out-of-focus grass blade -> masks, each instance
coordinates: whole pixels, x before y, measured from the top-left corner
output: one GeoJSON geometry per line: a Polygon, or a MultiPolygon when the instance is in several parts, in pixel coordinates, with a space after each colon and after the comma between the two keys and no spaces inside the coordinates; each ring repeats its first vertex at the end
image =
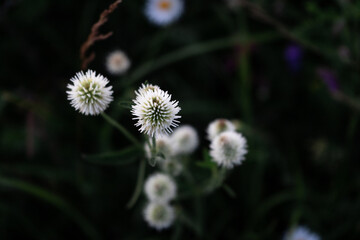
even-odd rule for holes
{"type": "Polygon", "coordinates": [[[293,191],[287,191],[275,195],[271,197],[267,200],[260,204],[256,211],[254,213],[252,218],[253,222],[253,224],[256,224],[258,220],[265,219],[265,217],[264,216],[269,213],[269,211],[280,205],[284,204],[286,202],[291,201],[296,199],[297,197],[296,193],[293,191]]]}
{"type": "Polygon", "coordinates": [[[216,165],[214,162],[207,161],[205,162],[196,162],[196,165],[203,168],[212,169],[217,166],[216,165]]]}
{"type": "Polygon", "coordinates": [[[121,107],[128,109],[131,109],[132,101],[128,101],[122,100],[123,101],[118,101],[117,104],[121,107]]]}
{"type": "Polygon", "coordinates": [[[223,188],[230,197],[235,198],[236,198],[236,194],[234,190],[229,186],[225,184],[222,186],[223,188]]]}
{"type": "Polygon", "coordinates": [[[94,226],[90,224],[86,218],[76,209],[58,196],[44,189],[26,182],[19,180],[15,179],[11,179],[1,176],[0,177],[0,185],[6,187],[15,189],[29,194],[37,198],[54,206],[63,212],[76,222],[78,225],[89,238],[94,240],[101,239],[99,233],[95,230],[94,226]]]}
{"type": "Polygon", "coordinates": [[[205,149],[203,151],[203,159],[205,160],[197,162],[195,164],[200,167],[205,168],[212,170],[212,169],[216,168],[216,163],[212,161],[208,151],[209,150],[205,149]]]}
{"type": "Polygon", "coordinates": [[[195,231],[198,236],[201,236],[201,230],[199,224],[192,219],[195,219],[190,217],[183,211],[185,210],[180,210],[178,216],[179,221],[180,221],[187,227],[195,231]]]}
{"type": "Polygon", "coordinates": [[[83,155],[83,157],[86,161],[97,164],[112,165],[123,165],[128,164],[133,162],[139,157],[143,155],[143,151],[136,146],[132,146],[124,149],[120,151],[101,153],[102,154],[87,155],[83,155]]]}
{"type": "Polygon", "coordinates": [[[1,115],[3,110],[5,106],[5,102],[6,103],[2,96],[0,98],[0,117],[1,115]]]}

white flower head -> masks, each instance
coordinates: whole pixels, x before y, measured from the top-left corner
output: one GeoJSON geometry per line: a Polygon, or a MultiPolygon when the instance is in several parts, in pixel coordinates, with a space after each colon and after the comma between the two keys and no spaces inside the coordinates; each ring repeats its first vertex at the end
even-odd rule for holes
{"type": "Polygon", "coordinates": [[[150,201],[163,202],[167,202],[175,198],[176,194],[176,185],[172,178],[165,174],[161,173],[156,173],[148,177],[148,178],[145,183],[145,193],[147,197],[150,201]]]}
{"type": "Polygon", "coordinates": [[[112,95],[113,91],[111,86],[105,87],[109,83],[108,79],[99,74],[97,76],[95,71],[89,70],[84,74],[83,72],[78,72],[74,77],[70,79],[73,83],[67,85],[68,90],[67,93],[72,106],[81,113],[87,115],[97,115],[103,112],[108,107],[110,103],[113,99],[112,95]]]}
{"type": "Polygon", "coordinates": [[[188,125],[178,127],[171,136],[171,141],[173,149],[173,154],[175,155],[179,155],[190,154],[195,151],[199,144],[199,140],[198,135],[196,131],[192,126],[188,125]]]}
{"type": "Polygon", "coordinates": [[[145,14],[149,20],[151,22],[157,25],[161,26],[165,26],[170,24],[177,20],[181,15],[184,9],[184,1],[182,0],[148,0],[146,4],[145,10],[145,14]]]}
{"type": "Polygon", "coordinates": [[[170,175],[175,177],[180,175],[183,170],[183,165],[176,159],[170,158],[172,159],[165,159],[165,160],[160,162],[160,168],[165,172],[170,175]]]}
{"type": "MultiPolygon", "coordinates": [[[[156,136],[156,151],[157,155],[162,155],[166,158],[170,157],[172,154],[172,149],[170,139],[169,137],[165,135],[160,135],[162,136],[156,136]]],[[[151,148],[152,144],[150,140],[150,145],[146,143],[145,145],[145,149],[146,157],[150,159],[152,157],[151,154],[151,148]]]]}
{"type": "Polygon", "coordinates": [[[287,232],[286,232],[284,237],[283,240],[321,240],[321,238],[316,234],[312,232],[307,228],[302,226],[298,226],[297,228],[291,229],[287,232]]]}
{"type": "Polygon", "coordinates": [[[130,60],[124,52],[119,50],[117,50],[112,52],[107,56],[106,61],[106,67],[107,69],[111,74],[118,75],[125,73],[129,68],[131,64],[130,60]]]}
{"type": "Polygon", "coordinates": [[[137,120],[136,127],[139,127],[139,131],[149,135],[150,137],[161,135],[165,135],[171,133],[172,131],[171,127],[177,127],[179,122],[177,119],[181,118],[177,114],[181,109],[178,105],[178,101],[171,101],[171,95],[164,91],[159,88],[155,88],[153,89],[149,89],[146,91],[138,91],[135,100],[133,100],[134,104],[131,111],[134,116],[133,120],[137,120]]]}
{"type": "Polygon", "coordinates": [[[207,136],[208,140],[212,140],[221,133],[227,131],[235,131],[236,129],[235,125],[230,121],[226,119],[216,119],[209,124],[207,130],[207,136]]]}
{"type": "Polygon", "coordinates": [[[245,157],[244,157],[247,152],[247,141],[240,133],[229,131],[222,133],[213,139],[210,145],[210,155],[215,162],[220,166],[227,168],[233,168],[233,166],[241,164],[245,157]]]}
{"type": "Polygon", "coordinates": [[[136,96],[144,95],[147,91],[155,91],[155,89],[159,89],[161,88],[157,85],[155,85],[147,83],[145,84],[143,83],[140,88],[136,91],[135,92],[136,96]]]}
{"type": "Polygon", "coordinates": [[[147,223],[152,227],[158,230],[161,230],[169,227],[173,224],[175,217],[175,212],[173,207],[166,203],[151,202],[145,207],[144,212],[144,218],[147,223]]]}

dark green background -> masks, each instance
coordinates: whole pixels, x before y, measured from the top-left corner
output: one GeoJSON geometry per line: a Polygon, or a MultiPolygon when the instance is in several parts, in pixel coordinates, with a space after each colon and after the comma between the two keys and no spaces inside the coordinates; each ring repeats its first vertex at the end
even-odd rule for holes
{"type": "MultiPolygon", "coordinates": [[[[284,57],[284,48],[294,42],[270,25],[253,16],[247,9],[229,10],[223,1],[208,0],[186,1],[185,12],[179,21],[166,28],[152,27],[143,14],[144,1],[124,0],[102,28],[102,32],[113,31],[114,35],[93,47],[97,57],[89,67],[108,77],[114,88],[114,101],[106,111],[140,139],[141,135],[134,126],[129,109],[122,108],[118,101],[130,101],[139,85],[146,80],[170,92],[182,108],[180,121],[197,127],[202,144],[191,160],[193,173],[206,176],[207,172],[194,163],[203,159],[203,150],[209,147],[204,133],[208,123],[219,117],[241,120],[243,133],[250,143],[246,162],[232,171],[226,182],[236,193],[236,198],[232,198],[222,189],[201,198],[202,233],[185,224],[176,223],[176,227],[159,233],[149,228],[141,217],[145,199],[143,195],[133,209],[126,209],[125,205],[130,198],[136,183],[138,163],[122,164],[123,159],[100,160],[96,163],[87,161],[82,155],[121,150],[131,144],[100,117],[88,117],[75,112],[68,102],[65,90],[70,78],[80,71],[79,49],[89,33],[92,25],[111,1],[99,1],[1,0],[0,8],[0,239],[160,239],[279,239],[292,224],[298,223],[307,226],[325,239],[360,239],[359,109],[332,97],[326,86],[316,74],[317,67],[328,67],[336,73],[341,92],[357,103],[360,91],[359,66],[359,31],[360,5],[358,1],[254,1],[289,30],[302,45],[303,59],[301,70],[296,73],[290,71],[284,57]],[[126,76],[118,77],[107,74],[104,64],[106,55],[114,49],[123,49],[133,61],[131,68],[126,76]],[[145,63],[155,63],[169,55],[176,59],[137,78],[133,77],[145,63]],[[336,50],[342,45],[349,47],[351,63],[341,61],[336,50]],[[345,21],[344,29],[339,34],[333,34],[332,27],[340,18],[345,21]],[[185,51],[190,51],[189,57],[176,60],[185,51]],[[214,40],[220,47],[216,51],[210,49],[214,40]],[[277,11],[275,4],[284,3],[282,12],[277,11]],[[239,40],[229,45],[228,40],[237,36],[239,40]]],[[[196,212],[192,207],[192,199],[179,202],[189,213],[196,212]]],[[[155,170],[148,166],[147,174],[155,170]]]]}

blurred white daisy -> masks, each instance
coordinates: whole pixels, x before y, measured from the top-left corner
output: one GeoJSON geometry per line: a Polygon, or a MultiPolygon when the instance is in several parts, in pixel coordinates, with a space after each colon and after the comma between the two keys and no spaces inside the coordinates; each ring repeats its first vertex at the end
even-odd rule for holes
{"type": "Polygon", "coordinates": [[[321,238],[316,234],[312,232],[307,228],[302,226],[298,226],[298,227],[292,229],[285,233],[283,240],[321,240],[321,238]]]}
{"type": "Polygon", "coordinates": [[[171,95],[164,91],[159,88],[156,88],[145,91],[142,91],[140,95],[138,90],[137,97],[133,100],[134,104],[131,111],[134,116],[133,120],[137,120],[136,127],[139,127],[139,131],[143,133],[147,134],[151,137],[161,135],[165,135],[173,131],[172,130],[171,127],[177,127],[179,122],[177,119],[181,118],[177,114],[181,109],[178,105],[178,101],[171,101],[171,95]]]}
{"type": "Polygon", "coordinates": [[[165,172],[170,175],[175,177],[180,175],[183,170],[183,165],[176,159],[170,158],[172,159],[165,159],[164,161],[160,161],[160,168],[165,172]]]}
{"type": "Polygon", "coordinates": [[[222,133],[213,139],[210,145],[210,155],[215,162],[220,166],[227,168],[231,168],[235,165],[240,165],[245,158],[244,156],[247,152],[247,141],[240,133],[229,131],[222,133]]]}
{"type": "Polygon", "coordinates": [[[112,52],[107,56],[106,61],[106,67],[107,69],[111,74],[118,75],[125,73],[129,68],[131,64],[130,60],[124,52],[119,50],[117,50],[112,52]]]}
{"type": "Polygon", "coordinates": [[[199,140],[198,135],[196,131],[192,126],[188,125],[183,125],[185,126],[181,126],[175,130],[171,136],[171,143],[173,150],[173,154],[176,155],[190,154],[195,151],[199,144],[199,140]]]}
{"type": "Polygon", "coordinates": [[[165,174],[161,173],[155,173],[148,178],[145,183],[145,193],[147,197],[150,201],[163,202],[167,202],[175,198],[176,194],[176,185],[172,178],[165,174]]]}
{"type": "Polygon", "coordinates": [[[181,15],[184,9],[184,1],[182,0],[148,0],[146,4],[145,11],[145,15],[148,17],[149,21],[157,25],[164,26],[168,25],[172,23],[178,19],[181,15]]]}
{"type": "Polygon", "coordinates": [[[113,91],[111,86],[105,87],[109,83],[108,79],[99,74],[97,76],[95,71],[89,70],[84,74],[83,72],[78,72],[74,77],[70,79],[73,83],[67,85],[68,90],[67,93],[72,106],[81,113],[87,115],[97,115],[104,111],[108,107],[110,103],[113,99],[112,95],[113,91]]]}
{"type": "Polygon", "coordinates": [[[144,212],[144,216],[145,220],[149,225],[150,226],[158,230],[161,230],[169,227],[173,224],[175,217],[175,213],[174,208],[166,203],[151,202],[145,207],[144,212]]]}
{"type": "MultiPolygon", "coordinates": [[[[156,147],[156,154],[159,155],[164,155],[162,156],[166,159],[172,155],[172,149],[170,139],[168,136],[164,135],[160,136],[157,136],[155,141],[156,147]]],[[[150,159],[152,157],[151,154],[151,150],[152,144],[150,140],[149,142],[151,143],[146,143],[145,145],[145,149],[146,157],[150,159]]]]}
{"type": "Polygon", "coordinates": [[[230,121],[226,119],[216,119],[209,124],[207,130],[207,136],[208,140],[212,140],[221,133],[227,131],[235,131],[236,129],[235,125],[230,121]]]}

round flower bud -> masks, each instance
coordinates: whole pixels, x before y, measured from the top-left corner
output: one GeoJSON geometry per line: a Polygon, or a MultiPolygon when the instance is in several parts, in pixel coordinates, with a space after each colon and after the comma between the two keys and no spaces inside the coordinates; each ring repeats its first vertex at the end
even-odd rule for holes
{"type": "Polygon", "coordinates": [[[145,221],[149,224],[149,226],[154,228],[158,230],[161,230],[169,227],[173,224],[175,217],[175,213],[174,208],[166,203],[152,202],[151,202],[145,207],[144,212],[144,217],[145,221]]]}
{"type": "Polygon", "coordinates": [[[207,136],[208,140],[212,140],[221,133],[227,131],[235,131],[236,129],[234,124],[228,120],[226,119],[216,119],[208,125],[207,132],[207,136]]]}
{"type": "Polygon", "coordinates": [[[126,54],[123,51],[117,50],[112,52],[107,56],[106,61],[106,67],[107,69],[111,74],[118,75],[125,73],[129,68],[131,64],[129,59],[126,54]]]}
{"type": "Polygon", "coordinates": [[[224,132],[219,135],[213,139],[210,145],[210,155],[215,162],[220,166],[227,168],[231,168],[235,165],[240,165],[245,158],[244,156],[247,152],[247,141],[240,133],[227,131],[229,132],[224,132]]]}
{"type": "Polygon", "coordinates": [[[152,175],[146,180],[145,185],[145,193],[147,197],[150,201],[163,202],[167,202],[175,198],[176,194],[176,185],[174,181],[168,175],[161,173],[157,173],[152,175]]]}
{"type": "Polygon", "coordinates": [[[174,155],[179,155],[190,154],[195,151],[199,144],[199,140],[198,135],[196,131],[192,126],[187,125],[179,127],[175,130],[171,136],[171,141],[174,155]]]}

